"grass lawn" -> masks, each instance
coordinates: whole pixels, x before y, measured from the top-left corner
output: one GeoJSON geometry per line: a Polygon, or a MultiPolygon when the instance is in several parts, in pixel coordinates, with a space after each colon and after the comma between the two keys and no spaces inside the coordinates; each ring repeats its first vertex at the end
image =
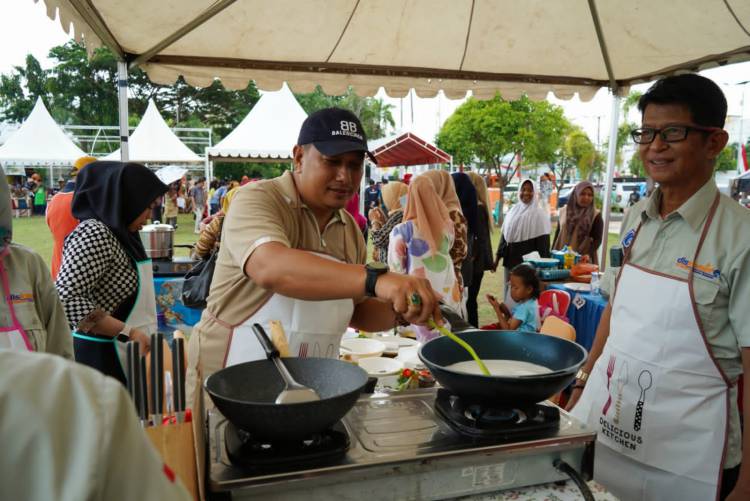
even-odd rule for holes
{"type": "MultiPolygon", "coordinates": [[[[13,238],[14,242],[27,246],[39,253],[48,265],[51,260],[53,243],[50,232],[43,217],[34,216],[27,218],[17,218],[13,220],[13,238]]],[[[502,268],[496,273],[486,273],[482,282],[482,286],[478,300],[480,325],[496,322],[494,311],[484,298],[489,293],[499,298],[504,297],[504,289],[502,281],[502,268]]],[[[175,234],[175,244],[194,244],[197,238],[193,231],[193,219],[192,214],[181,214],[178,218],[178,228],[175,234]]],[[[500,233],[496,228],[492,234],[492,248],[497,249],[500,233]]],[[[618,242],[617,234],[609,234],[609,246],[618,242]]],[[[180,256],[187,255],[189,250],[177,247],[175,254],[180,256]]],[[[366,255],[371,256],[371,248],[366,255]]]]}
{"type": "MultiPolygon", "coordinates": [[[[31,248],[41,255],[45,262],[50,263],[53,249],[53,242],[51,234],[44,217],[38,216],[31,216],[33,217],[13,218],[13,241],[31,248]]],[[[178,217],[178,228],[175,234],[175,244],[194,244],[198,236],[193,233],[194,222],[192,214],[180,214],[178,217]]],[[[176,255],[188,255],[188,249],[177,248],[175,251],[176,255]]]]}

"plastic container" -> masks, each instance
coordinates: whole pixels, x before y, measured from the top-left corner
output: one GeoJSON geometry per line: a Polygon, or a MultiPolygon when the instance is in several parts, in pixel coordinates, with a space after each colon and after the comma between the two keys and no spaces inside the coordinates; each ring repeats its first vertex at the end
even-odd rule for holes
{"type": "Polygon", "coordinates": [[[564,269],[570,270],[573,266],[575,263],[575,255],[572,251],[568,250],[569,251],[565,253],[564,258],[564,269]]]}

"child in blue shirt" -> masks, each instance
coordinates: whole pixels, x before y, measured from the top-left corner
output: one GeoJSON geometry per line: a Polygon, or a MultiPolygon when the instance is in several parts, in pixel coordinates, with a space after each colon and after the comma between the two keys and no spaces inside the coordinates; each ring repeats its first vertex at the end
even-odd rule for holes
{"type": "Polygon", "coordinates": [[[526,264],[520,264],[512,269],[510,277],[510,297],[517,303],[510,312],[504,303],[498,303],[495,297],[487,294],[487,299],[496,312],[499,327],[504,330],[516,330],[520,332],[537,332],[539,328],[538,299],[540,292],[540,284],[534,268],[526,264]]]}

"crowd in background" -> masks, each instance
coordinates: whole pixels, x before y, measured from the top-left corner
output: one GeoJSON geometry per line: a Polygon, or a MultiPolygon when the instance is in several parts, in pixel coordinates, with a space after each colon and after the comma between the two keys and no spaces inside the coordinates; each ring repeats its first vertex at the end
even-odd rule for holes
{"type": "MultiPolygon", "coordinates": [[[[410,180],[384,179],[378,183],[370,178],[363,193],[366,219],[363,223],[363,233],[372,240],[372,260],[387,264],[392,271],[427,277],[442,297],[444,305],[473,326],[479,327],[478,310],[479,291],[486,271],[494,272],[501,263],[504,270],[503,281],[506,293],[501,304],[488,296],[487,301],[498,311],[499,320],[507,320],[506,325],[514,325],[513,309],[518,305],[511,293],[514,269],[523,264],[525,255],[536,252],[542,257],[549,257],[551,249],[571,248],[596,264],[596,255],[603,238],[603,220],[595,205],[594,187],[587,181],[576,184],[566,204],[559,210],[559,220],[553,234],[551,200],[555,187],[554,175],[544,173],[538,183],[526,178],[519,184],[517,200],[511,204],[506,214],[494,217],[490,208],[487,178],[474,172],[450,174],[441,170],[430,170],[410,180]],[[498,248],[493,252],[491,240],[493,218],[501,228],[498,248]]],[[[531,299],[539,284],[525,282],[518,286],[529,291],[529,296],[519,293],[524,300],[531,299]]],[[[521,270],[516,273],[518,280],[527,280],[526,274],[521,270]]],[[[521,325],[533,325],[533,320],[523,319],[521,325]]],[[[421,337],[431,335],[421,331],[421,337]]]]}

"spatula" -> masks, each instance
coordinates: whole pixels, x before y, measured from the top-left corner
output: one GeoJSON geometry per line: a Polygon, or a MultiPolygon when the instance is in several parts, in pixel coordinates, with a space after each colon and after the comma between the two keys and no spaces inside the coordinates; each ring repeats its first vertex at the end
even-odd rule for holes
{"type": "Polygon", "coordinates": [[[484,363],[478,356],[473,348],[467,343],[445,328],[436,324],[433,318],[429,318],[428,323],[429,327],[433,329],[437,329],[441,334],[448,337],[457,343],[465,349],[477,363],[483,374],[487,376],[491,376],[491,374],[484,363]]]}
{"type": "Polygon", "coordinates": [[[279,351],[273,343],[268,337],[261,325],[257,323],[253,325],[253,330],[257,337],[267,356],[275,365],[286,385],[286,387],[278,396],[275,401],[276,404],[287,404],[300,403],[320,400],[319,396],[314,390],[295,381],[279,356],[279,351]]]}

